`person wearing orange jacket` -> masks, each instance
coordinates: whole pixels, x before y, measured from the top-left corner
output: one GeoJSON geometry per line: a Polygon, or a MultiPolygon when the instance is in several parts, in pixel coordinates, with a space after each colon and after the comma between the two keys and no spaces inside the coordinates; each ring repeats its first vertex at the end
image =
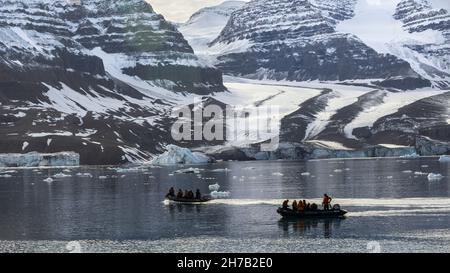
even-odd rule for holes
{"type": "Polygon", "coordinates": [[[333,199],[326,194],[324,194],[323,200],[322,204],[324,208],[324,210],[328,210],[330,209],[330,205],[332,200],[333,199]]]}

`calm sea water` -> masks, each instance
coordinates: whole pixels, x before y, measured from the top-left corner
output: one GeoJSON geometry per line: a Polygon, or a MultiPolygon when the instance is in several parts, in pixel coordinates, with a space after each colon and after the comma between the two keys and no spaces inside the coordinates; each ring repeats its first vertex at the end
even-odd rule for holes
{"type": "Polygon", "coordinates": [[[85,167],[69,169],[36,169],[0,170],[0,252],[65,252],[74,251],[97,252],[374,252],[450,252],[450,164],[441,163],[435,158],[413,159],[330,160],[303,162],[226,162],[197,167],[199,174],[172,174],[176,170],[190,167],[182,166],[158,168],[146,166],[125,168],[103,167],[85,167]],[[318,202],[324,192],[334,196],[335,202],[351,212],[346,219],[283,221],[275,211],[283,199],[306,199],[318,202]],[[201,189],[203,193],[209,192],[208,186],[216,183],[222,186],[220,190],[230,192],[229,198],[215,200],[208,204],[182,205],[164,202],[164,195],[170,186],[185,189],[201,189]],[[426,174],[431,172],[440,173],[446,177],[439,181],[428,181],[426,174]],[[50,183],[42,180],[60,173],[65,174],[50,183]]]}

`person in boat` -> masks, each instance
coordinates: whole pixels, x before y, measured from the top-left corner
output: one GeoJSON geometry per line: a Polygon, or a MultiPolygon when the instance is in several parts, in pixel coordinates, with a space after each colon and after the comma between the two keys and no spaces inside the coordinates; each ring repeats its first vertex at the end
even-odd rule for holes
{"type": "Polygon", "coordinates": [[[190,199],[194,199],[194,194],[192,190],[189,190],[188,193],[188,198],[190,199]]]}
{"type": "Polygon", "coordinates": [[[183,191],[180,189],[179,189],[176,197],[179,198],[183,198],[183,191]]]}
{"type": "Polygon", "coordinates": [[[299,201],[297,206],[297,210],[298,212],[302,212],[306,209],[305,208],[302,201],[299,201]]]}
{"type": "Polygon", "coordinates": [[[288,209],[289,205],[289,200],[285,200],[282,204],[282,208],[284,209],[288,209]]]}
{"type": "Polygon", "coordinates": [[[200,199],[202,198],[201,193],[199,189],[197,189],[196,192],[195,199],[201,200],[200,199]]]}
{"type": "Polygon", "coordinates": [[[331,196],[330,198],[327,194],[324,194],[323,200],[322,205],[323,203],[324,210],[330,210],[330,205],[332,200],[331,196]]]}
{"type": "Polygon", "coordinates": [[[303,209],[306,210],[307,210],[307,204],[306,200],[303,200],[302,202],[303,206],[303,209]]]}
{"type": "Polygon", "coordinates": [[[308,202],[306,205],[305,211],[306,210],[307,211],[311,210],[311,204],[308,202]]]}
{"type": "Polygon", "coordinates": [[[185,190],[184,193],[183,198],[189,199],[187,198],[189,198],[189,194],[188,190],[185,190]]]}
{"type": "Polygon", "coordinates": [[[172,186],[169,190],[168,195],[167,193],[166,197],[175,197],[175,191],[173,187],[172,186]]]}
{"type": "Polygon", "coordinates": [[[295,211],[297,211],[298,204],[296,200],[294,200],[292,204],[292,209],[295,211]]]}
{"type": "Polygon", "coordinates": [[[311,204],[310,208],[312,211],[316,211],[318,209],[318,205],[314,203],[312,204],[311,204]]]}

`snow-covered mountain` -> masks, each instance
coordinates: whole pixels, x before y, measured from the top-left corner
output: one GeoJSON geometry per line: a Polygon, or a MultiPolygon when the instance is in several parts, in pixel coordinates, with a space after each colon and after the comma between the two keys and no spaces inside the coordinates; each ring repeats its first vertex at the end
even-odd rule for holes
{"type": "Polygon", "coordinates": [[[434,8],[425,1],[396,1],[386,9],[368,9],[363,0],[256,0],[246,3],[230,1],[218,6],[201,10],[178,29],[159,15],[143,0],[88,0],[74,1],[56,0],[0,0],[0,153],[54,153],[68,151],[79,153],[81,164],[113,164],[148,160],[162,152],[166,143],[198,149],[221,159],[274,159],[279,158],[302,159],[327,157],[400,155],[414,151],[425,155],[450,153],[450,92],[444,90],[448,84],[448,11],[434,8]],[[277,130],[260,133],[253,126],[266,123],[263,116],[251,121],[250,132],[236,132],[239,138],[214,141],[176,142],[171,136],[172,110],[187,105],[194,114],[207,105],[217,105],[224,109],[229,105],[250,106],[262,111],[267,106],[279,106],[279,113],[269,118],[279,122],[277,130]],[[257,143],[278,138],[282,141],[278,150],[268,152],[259,150],[257,143]],[[393,27],[388,29],[374,24],[378,21],[393,27]],[[222,72],[240,77],[226,75],[223,82],[222,72]]]}
{"type": "Polygon", "coordinates": [[[218,53],[216,66],[230,74],[260,79],[266,78],[270,79],[303,81],[308,80],[318,80],[341,81],[359,79],[388,79],[400,81],[404,88],[429,86],[430,82],[424,79],[412,69],[409,63],[392,55],[378,53],[360,40],[357,36],[343,32],[337,31],[336,27],[340,21],[351,18],[356,1],[343,1],[317,0],[313,1],[303,0],[290,1],[286,0],[253,0],[232,14],[226,26],[218,37],[212,42],[210,51],[218,53]]]}
{"type": "Polygon", "coordinates": [[[150,155],[158,153],[161,146],[169,141],[170,132],[166,110],[178,99],[182,99],[187,94],[206,94],[223,91],[222,76],[218,70],[201,62],[176,28],[154,12],[150,5],[143,0],[83,0],[79,1],[49,0],[0,0],[0,149],[2,153],[35,151],[42,152],[74,151],[81,153],[81,164],[113,164],[139,159],[149,159],[150,155]]]}
{"type": "Polygon", "coordinates": [[[208,44],[214,40],[220,33],[227,23],[232,13],[243,6],[246,3],[242,1],[226,1],[219,5],[204,8],[193,14],[186,23],[180,24],[179,29],[197,54],[202,53],[208,48],[208,44]]]}

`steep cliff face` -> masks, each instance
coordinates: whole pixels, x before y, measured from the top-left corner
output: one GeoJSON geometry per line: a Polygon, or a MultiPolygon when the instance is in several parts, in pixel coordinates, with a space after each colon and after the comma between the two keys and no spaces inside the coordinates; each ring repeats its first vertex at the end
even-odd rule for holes
{"type": "Polygon", "coordinates": [[[421,75],[433,81],[436,86],[446,88],[450,86],[450,14],[448,10],[442,9],[435,9],[428,1],[422,0],[406,0],[399,3],[394,14],[394,18],[402,22],[405,30],[416,35],[427,34],[437,38],[420,43],[412,41],[408,41],[402,44],[405,51],[407,51],[404,55],[407,60],[415,65],[416,71],[420,71],[421,75]]]}
{"type": "Polygon", "coordinates": [[[216,69],[201,62],[176,28],[154,12],[149,4],[142,0],[122,1],[93,0],[69,1],[28,0],[24,1],[0,0],[0,151],[4,153],[37,151],[44,152],[75,151],[81,155],[81,164],[115,164],[128,161],[149,159],[151,154],[158,153],[160,147],[170,141],[170,119],[166,115],[172,104],[169,100],[189,94],[207,94],[224,90],[221,73],[216,69]]]}
{"type": "MultiPolygon", "coordinates": [[[[355,1],[343,1],[338,3],[331,1],[316,1],[298,0],[294,1],[278,0],[253,0],[232,14],[230,19],[218,38],[212,42],[210,52],[217,52],[218,56],[216,65],[227,73],[253,78],[266,78],[279,80],[283,79],[299,81],[312,80],[326,80],[341,81],[353,79],[412,79],[421,77],[411,67],[408,63],[391,55],[380,54],[366,45],[354,35],[337,32],[336,27],[337,22],[352,17],[355,1]]],[[[429,82],[419,80],[418,86],[428,86],[429,82]]]]}

